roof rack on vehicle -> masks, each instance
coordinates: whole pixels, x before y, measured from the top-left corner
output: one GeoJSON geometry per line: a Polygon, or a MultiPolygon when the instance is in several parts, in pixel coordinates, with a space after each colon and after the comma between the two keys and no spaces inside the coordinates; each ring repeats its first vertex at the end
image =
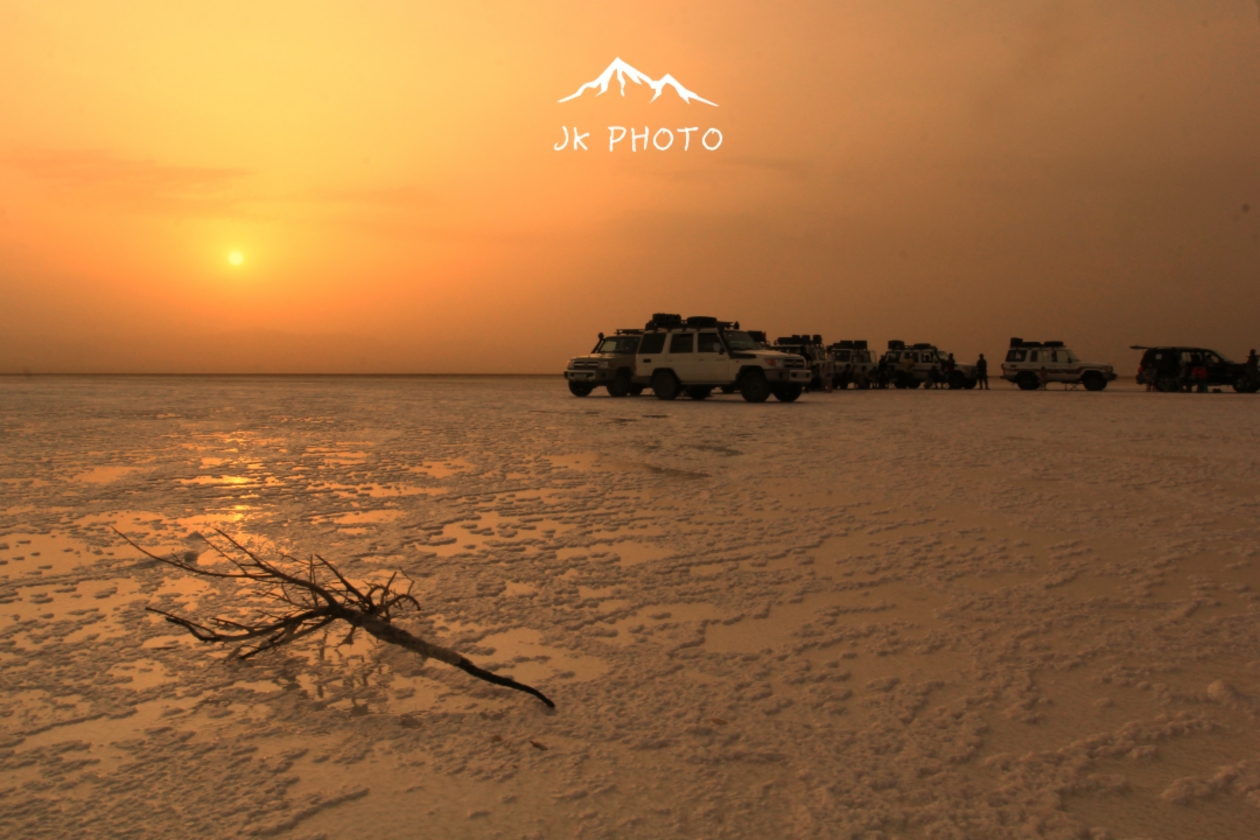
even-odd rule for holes
{"type": "Polygon", "coordinates": [[[627,328],[625,329],[617,329],[614,334],[621,335],[641,335],[645,330],[634,328],[627,328]]]}
{"type": "Polygon", "coordinates": [[[661,313],[654,313],[651,319],[645,326],[644,330],[668,329],[677,328],[682,326],[683,320],[681,314],[661,313]]]}
{"type": "Polygon", "coordinates": [[[898,340],[888,340],[888,350],[905,350],[905,345],[904,341],[898,340]]]}
{"type": "Polygon", "coordinates": [[[1017,337],[1012,337],[1009,342],[1009,346],[1013,348],[1017,348],[1024,345],[1024,339],[1017,337]]]}
{"type": "Polygon", "coordinates": [[[912,345],[912,349],[921,350],[932,349],[934,345],[927,343],[916,343],[912,345]]]}
{"type": "Polygon", "coordinates": [[[720,323],[716,317],[708,316],[690,316],[685,319],[685,326],[690,327],[715,327],[720,323]]]}

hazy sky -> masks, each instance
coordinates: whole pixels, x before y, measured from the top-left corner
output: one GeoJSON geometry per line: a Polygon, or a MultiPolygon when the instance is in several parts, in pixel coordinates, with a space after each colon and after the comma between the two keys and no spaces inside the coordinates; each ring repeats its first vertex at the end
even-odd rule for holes
{"type": "Polygon", "coordinates": [[[1128,375],[1137,365],[1129,343],[1202,343],[1239,358],[1260,342],[1260,7],[1256,0],[829,0],[815,3],[339,2],[260,0],[0,0],[0,371],[551,372],[613,327],[640,326],[654,310],[716,315],[776,333],[935,342],[965,358],[1002,355],[1008,336],[1060,340],[1128,375]],[[716,107],[634,85],[559,103],[618,57],[657,80],[667,73],[716,107]],[[666,151],[607,147],[610,126],[698,130],[666,151]],[[589,133],[586,150],[554,150],[564,126],[589,133]],[[716,152],[700,148],[700,135],[711,126],[724,138],[716,152]]]}

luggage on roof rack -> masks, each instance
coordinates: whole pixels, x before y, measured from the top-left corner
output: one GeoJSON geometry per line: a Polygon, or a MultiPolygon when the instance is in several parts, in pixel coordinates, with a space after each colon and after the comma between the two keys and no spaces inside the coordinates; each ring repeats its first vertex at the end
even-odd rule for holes
{"type": "Polygon", "coordinates": [[[650,321],[645,325],[645,330],[666,329],[674,329],[682,326],[683,321],[682,316],[678,314],[662,313],[655,313],[650,321]]]}
{"type": "Polygon", "coordinates": [[[888,340],[888,350],[905,350],[905,345],[904,341],[898,340],[888,340]]]}
{"type": "Polygon", "coordinates": [[[1046,341],[1042,342],[1042,346],[1054,348],[1060,348],[1064,346],[1064,341],[1046,341]]]}
{"type": "Polygon", "coordinates": [[[933,349],[933,345],[929,343],[915,343],[912,347],[912,349],[919,350],[933,349]]]}
{"type": "Polygon", "coordinates": [[[1009,347],[1015,348],[1022,347],[1024,343],[1023,339],[1018,337],[1011,337],[1009,343],[1009,347]]]}
{"type": "Polygon", "coordinates": [[[746,330],[747,334],[755,341],[762,344],[766,344],[766,332],[759,330],[746,330]]]}
{"type": "Polygon", "coordinates": [[[707,316],[688,316],[685,321],[685,326],[694,328],[717,327],[719,323],[717,317],[707,316]]]}

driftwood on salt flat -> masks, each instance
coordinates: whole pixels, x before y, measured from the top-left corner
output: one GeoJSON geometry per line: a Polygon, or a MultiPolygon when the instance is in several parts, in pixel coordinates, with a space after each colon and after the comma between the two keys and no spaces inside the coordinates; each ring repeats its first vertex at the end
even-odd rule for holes
{"type": "Polygon", "coordinates": [[[226,551],[207,538],[206,542],[229,565],[216,568],[197,564],[195,554],[160,556],[148,551],[115,529],[119,536],[147,557],[200,577],[234,579],[248,585],[259,600],[281,605],[281,614],[262,612],[253,620],[242,622],[214,616],[203,623],[151,607],[147,609],[188,630],[198,641],[238,645],[232,656],[245,659],[270,651],[342,621],[351,626],[347,643],[360,628],[374,637],[460,669],[478,679],[531,694],[553,709],[555,704],[535,688],[478,667],[457,652],[422,639],[391,623],[396,608],[421,607],[411,593],[410,579],[404,592],[395,590],[396,572],[387,583],[356,587],[333,565],[316,554],[304,562],[282,554],[280,563],[264,560],[221,531],[215,531],[230,548],[226,551]]]}

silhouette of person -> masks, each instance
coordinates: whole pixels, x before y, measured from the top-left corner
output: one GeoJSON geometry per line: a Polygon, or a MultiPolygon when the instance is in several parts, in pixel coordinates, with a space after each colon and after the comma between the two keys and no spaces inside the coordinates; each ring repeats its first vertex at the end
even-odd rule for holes
{"type": "Polygon", "coordinates": [[[981,389],[989,390],[987,367],[987,361],[983,353],[981,353],[975,364],[977,383],[981,389]]]}

